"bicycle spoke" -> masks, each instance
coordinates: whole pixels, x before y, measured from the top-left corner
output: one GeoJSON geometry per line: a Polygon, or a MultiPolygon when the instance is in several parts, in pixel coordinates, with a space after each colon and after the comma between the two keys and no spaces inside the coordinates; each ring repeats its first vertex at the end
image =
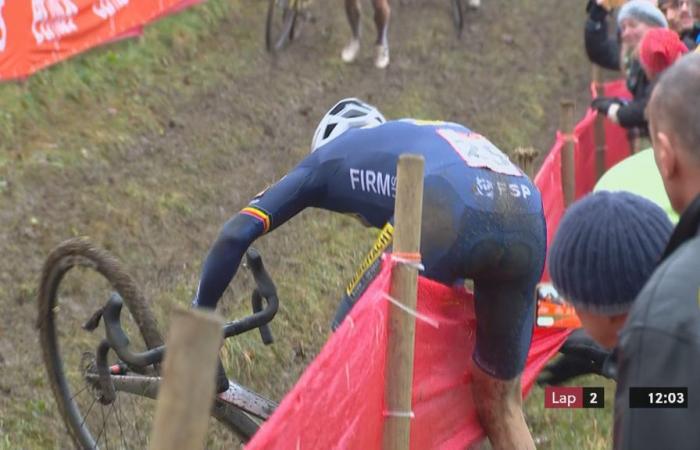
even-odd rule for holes
{"type": "Polygon", "coordinates": [[[121,409],[118,403],[120,399],[121,398],[117,398],[115,402],[117,422],[120,430],[120,433],[122,441],[124,448],[127,448],[126,441],[124,435],[123,428],[121,422],[121,409]]]}
{"type": "Polygon", "coordinates": [[[88,416],[92,408],[96,402],[98,398],[94,398],[93,401],[88,409],[86,413],[83,417],[83,419],[79,427],[83,427],[88,416]]]}
{"type": "Polygon", "coordinates": [[[105,429],[106,422],[105,421],[104,411],[104,407],[102,407],[100,408],[102,417],[103,425],[98,434],[96,441],[96,446],[98,446],[100,440],[105,429]]]}
{"type": "Polygon", "coordinates": [[[88,384],[85,384],[82,388],[70,397],[70,400],[74,400],[78,395],[86,390],[89,386],[88,384]]]}
{"type": "MultiPolygon", "coordinates": [[[[141,424],[141,421],[137,420],[135,422],[135,427],[134,427],[137,434],[138,435],[139,443],[143,443],[147,442],[144,439],[141,427],[138,426],[141,424]]],[[[135,401],[133,397],[129,395],[129,402],[130,400],[132,406],[132,410],[137,411],[140,409],[135,405],[135,401]]]]}

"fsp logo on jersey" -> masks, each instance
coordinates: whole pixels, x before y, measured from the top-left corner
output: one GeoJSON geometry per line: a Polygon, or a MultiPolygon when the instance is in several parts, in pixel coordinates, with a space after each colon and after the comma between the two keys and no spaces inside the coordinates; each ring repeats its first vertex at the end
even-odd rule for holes
{"type": "Polygon", "coordinates": [[[524,184],[517,183],[493,182],[485,178],[480,177],[476,177],[474,184],[474,191],[477,195],[487,197],[493,199],[496,194],[500,196],[506,195],[517,198],[527,199],[532,193],[528,186],[524,184]]]}
{"type": "Polygon", "coordinates": [[[349,172],[351,188],[355,190],[359,189],[364,192],[369,192],[385,196],[394,198],[396,194],[396,176],[372,170],[350,168],[349,172]]]}

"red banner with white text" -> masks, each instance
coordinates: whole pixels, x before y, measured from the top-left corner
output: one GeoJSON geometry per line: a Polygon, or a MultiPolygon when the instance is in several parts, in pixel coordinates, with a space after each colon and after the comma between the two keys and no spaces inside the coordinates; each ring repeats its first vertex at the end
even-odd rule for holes
{"type": "Polygon", "coordinates": [[[0,0],[0,80],[6,80],[26,77],[38,70],[98,45],[116,40],[141,34],[143,25],[161,17],[178,11],[203,0],[0,0]]]}

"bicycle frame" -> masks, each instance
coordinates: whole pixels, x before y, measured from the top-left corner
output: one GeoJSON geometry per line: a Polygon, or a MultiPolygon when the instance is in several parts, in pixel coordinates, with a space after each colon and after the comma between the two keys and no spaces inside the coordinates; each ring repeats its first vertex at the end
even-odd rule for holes
{"type": "MultiPolygon", "coordinates": [[[[129,340],[121,326],[120,317],[123,301],[118,294],[113,293],[102,311],[106,334],[106,338],[99,344],[96,354],[96,371],[85,375],[86,379],[99,388],[102,394],[100,401],[107,405],[115,400],[117,391],[125,392],[144,397],[156,399],[162,378],[156,375],[152,376],[139,374],[129,375],[115,375],[111,373],[107,361],[108,350],[114,350],[120,359],[136,369],[144,369],[163,360],[166,349],[165,345],[139,353],[133,352],[129,347],[129,340]]],[[[260,328],[261,338],[265,344],[270,344],[273,340],[268,324],[274,317],[277,312],[279,304],[274,284],[264,268],[261,257],[253,248],[246,253],[248,265],[253,274],[257,286],[252,295],[252,305],[254,313],[250,316],[227,323],[223,329],[225,338],[236,336],[256,328],[260,328]],[[263,298],[267,302],[263,309],[263,298]]],[[[244,412],[259,419],[266,420],[277,406],[274,402],[230,380],[229,389],[217,396],[211,412],[212,416],[236,431],[235,425],[238,417],[244,412]]],[[[92,318],[93,326],[98,325],[92,318]]]]}
{"type": "MultiPolygon", "coordinates": [[[[242,410],[260,419],[266,420],[272,413],[276,407],[275,403],[240,385],[229,379],[229,389],[217,396],[212,413],[216,418],[224,422],[230,414],[230,409],[242,410]]],[[[157,399],[159,388],[163,377],[156,376],[134,375],[111,375],[110,379],[114,390],[153,399],[157,399]]],[[[100,374],[87,374],[86,379],[96,384],[101,384],[100,374]]]]}

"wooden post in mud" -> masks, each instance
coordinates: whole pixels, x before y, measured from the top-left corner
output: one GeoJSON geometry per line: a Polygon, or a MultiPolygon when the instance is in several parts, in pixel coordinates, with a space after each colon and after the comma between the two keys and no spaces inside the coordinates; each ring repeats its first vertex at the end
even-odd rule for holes
{"type": "Polygon", "coordinates": [[[513,155],[516,163],[525,174],[532,180],[534,176],[534,161],[538,154],[537,150],[531,147],[519,147],[514,150],[513,155]]]}
{"type": "Polygon", "coordinates": [[[638,130],[634,130],[636,131],[632,134],[630,145],[631,154],[635,154],[641,151],[642,149],[642,139],[639,134],[638,130]]]}
{"type": "MultiPolygon", "coordinates": [[[[405,306],[406,310],[390,304],[389,315],[385,388],[385,415],[383,441],[383,450],[407,450],[410,446],[410,428],[412,417],[412,387],[414,352],[415,318],[409,311],[415,311],[416,305],[418,268],[410,264],[398,263],[392,268],[391,299],[405,306]]],[[[419,261],[424,167],[424,160],[422,156],[414,155],[402,155],[399,160],[397,171],[397,186],[395,210],[395,228],[393,240],[393,255],[399,259],[419,261]]]]}
{"type": "MultiPolygon", "coordinates": [[[[597,113],[594,124],[595,159],[596,175],[596,180],[600,179],[605,170],[606,140],[605,127],[604,125],[605,117],[597,113]]],[[[592,81],[596,97],[602,95],[604,85],[601,80],[602,76],[600,66],[593,64],[592,69],[592,81]]]]}
{"type": "Polygon", "coordinates": [[[574,155],[575,147],[574,124],[574,102],[566,99],[561,102],[561,125],[560,129],[564,138],[564,145],[562,149],[561,160],[561,175],[564,198],[564,206],[567,207],[575,200],[575,162],[574,155]]]}
{"type": "Polygon", "coordinates": [[[163,366],[163,380],[159,391],[153,428],[151,437],[150,450],[193,450],[204,449],[206,432],[215,393],[215,376],[217,368],[218,352],[223,342],[223,321],[218,314],[203,310],[175,310],[167,342],[167,350],[163,366]]]}

